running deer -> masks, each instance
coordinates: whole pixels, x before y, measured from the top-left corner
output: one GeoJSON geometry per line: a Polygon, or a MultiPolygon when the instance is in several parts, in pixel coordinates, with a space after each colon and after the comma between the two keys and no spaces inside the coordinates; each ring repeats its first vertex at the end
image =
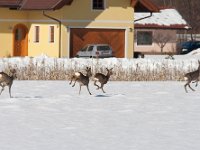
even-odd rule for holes
{"type": "Polygon", "coordinates": [[[80,72],[75,72],[71,79],[70,83],[68,84],[72,84],[73,79],[74,80],[74,84],[72,86],[73,88],[78,80],[80,86],[79,93],[80,95],[81,88],[82,86],[86,86],[89,93],[91,96],[91,92],[89,90],[89,79],[92,75],[91,68],[90,67],[86,67],[86,73],[87,71],[86,75],[84,75],[80,72]]]}
{"type": "Polygon", "coordinates": [[[11,89],[13,82],[13,81],[16,77],[16,71],[17,70],[13,69],[10,71],[12,75],[10,76],[7,74],[3,72],[0,72],[0,85],[2,88],[0,94],[0,96],[3,91],[5,86],[8,86],[9,88],[9,92],[10,98],[12,98],[11,93],[11,89]]]}
{"type": "Polygon", "coordinates": [[[196,87],[198,84],[200,73],[200,62],[198,59],[198,63],[199,65],[197,70],[190,72],[184,75],[184,79],[188,82],[183,86],[185,87],[185,91],[188,92],[186,87],[188,86],[192,91],[196,91],[190,86],[190,83],[193,81],[194,84],[196,81],[196,87]]]}
{"type": "Polygon", "coordinates": [[[106,68],[107,72],[107,74],[105,75],[101,73],[96,73],[94,77],[94,85],[97,86],[97,90],[100,89],[102,89],[103,93],[105,93],[104,89],[103,88],[103,87],[108,81],[110,77],[113,73],[112,70],[113,68],[110,69],[106,68]],[[100,86],[95,83],[99,82],[101,85],[102,86],[100,86]]]}

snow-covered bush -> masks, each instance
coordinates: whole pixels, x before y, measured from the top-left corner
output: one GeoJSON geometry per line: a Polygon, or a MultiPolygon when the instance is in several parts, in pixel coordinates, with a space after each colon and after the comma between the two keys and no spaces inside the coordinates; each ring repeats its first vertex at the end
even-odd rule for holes
{"type": "Polygon", "coordinates": [[[0,71],[8,72],[12,68],[16,68],[17,72],[18,80],[65,80],[70,78],[71,74],[75,71],[80,71],[84,73],[84,68],[87,66],[92,68],[93,73],[100,72],[106,74],[105,68],[114,68],[113,70],[114,74],[111,76],[111,80],[126,81],[143,81],[166,80],[183,80],[183,76],[186,72],[191,71],[196,69],[198,64],[197,58],[185,59],[187,58],[179,59],[175,58],[174,60],[161,58],[160,59],[156,58],[135,59],[117,58],[94,59],[76,58],[71,59],[65,58],[51,58],[44,56],[38,57],[24,57],[4,58],[0,59],[0,71]]]}

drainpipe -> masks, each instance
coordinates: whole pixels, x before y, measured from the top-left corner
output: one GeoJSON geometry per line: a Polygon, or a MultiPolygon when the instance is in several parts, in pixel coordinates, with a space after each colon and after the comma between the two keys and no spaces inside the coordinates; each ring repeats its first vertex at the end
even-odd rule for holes
{"type": "Polygon", "coordinates": [[[134,20],[134,23],[141,20],[148,18],[150,18],[153,14],[154,13],[150,12],[150,15],[142,18],[140,18],[136,20],[134,20]]]}
{"type": "Polygon", "coordinates": [[[154,13],[150,12],[150,15],[146,16],[147,17],[140,18],[136,20],[134,20],[134,23],[138,21],[146,19],[151,17],[153,14],[154,13]]]}
{"type": "Polygon", "coordinates": [[[59,23],[59,59],[61,56],[61,26],[62,22],[60,20],[46,14],[45,13],[44,9],[43,11],[43,15],[48,18],[53,20],[59,23]]]}

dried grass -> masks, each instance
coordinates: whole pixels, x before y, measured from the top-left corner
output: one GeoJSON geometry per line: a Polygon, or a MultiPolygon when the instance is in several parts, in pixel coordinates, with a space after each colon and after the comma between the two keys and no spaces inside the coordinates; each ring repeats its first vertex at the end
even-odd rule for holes
{"type": "Polygon", "coordinates": [[[20,80],[69,80],[72,74],[76,71],[80,71],[84,73],[86,72],[84,70],[86,66],[91,66],[93,74],[100,72],[106,74],[106,68],[114,68],[113,70],[114,74],[111,76],[111,80],[118,81],[164,81],[169,80],[173,81],[174,80],[178,81],[183,80],[183,75],[187,72],[195,70],[196,66],[196,62],[193,61],[189,64],[183,61],[182,62],[172,61],[174,60],[157,62],[156,61],[152,62],[145,61],[131,60],[126,59],[127,63],[122,59],[116,59],[115,62],[110,63],[110,61],[106,64],[105,60],[97,59],[88,59],[87,61],[83,61],[76,59],[58,59],[54,58],[50,60],[45,58],[38,61],[33,58],[29,58],[29,60],[24,63],[23,58],[16,63],[15,61],[11,61],[12,58],[7,58],[5,59],[1,59],[0,64],[0,69],[5,72],[10,73],[11,68],[15,68],[17,71],[17,79],[20,80]],[[187,69],[182,69],[186,67],[184,66],[188,66],[187,69]]]}

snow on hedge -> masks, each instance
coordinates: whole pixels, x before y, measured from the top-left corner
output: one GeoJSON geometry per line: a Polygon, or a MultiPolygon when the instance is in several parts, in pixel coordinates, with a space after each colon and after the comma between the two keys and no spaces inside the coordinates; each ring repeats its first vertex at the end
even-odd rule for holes
{"type": "Polygon", "coordinates": [[[183,74],[189,71],[195,70],[198,66],[199,50],[193,53],[196,55],[189,54],[185,55],[174,56],[174,59],[167,59],[166,55],[158,56],[147,56],[143,59],[112,58],[97,59],[77,58],[70,59],[66,58],[53,58],[43,55],[36,57],[25,57],[3,58],[0,59],[0,71],[9,72],[10,68],[16,68],[17,70],[19,80],[60,80],[69,79],[71,75],[74,71],[82,71],[84,74],[84,68],[87,66],[92,68],[93,73],[100,72],[106,73],[105,68],[114,68],[114,74],[111,78],[111,80],[129,80],[133,81],[150,80],[183,80],[183,74]]]}

